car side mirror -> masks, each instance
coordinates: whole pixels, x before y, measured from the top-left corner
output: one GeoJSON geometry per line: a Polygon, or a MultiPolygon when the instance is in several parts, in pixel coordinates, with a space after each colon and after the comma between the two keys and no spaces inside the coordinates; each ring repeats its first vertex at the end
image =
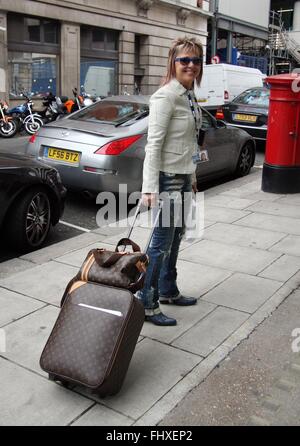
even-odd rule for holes
{"type": "Polygon", "coordinates": [[[226,123],[222,120],[217,119],[216,122],[216,127],[219,128],[225,128],[227,127],[226,123]]]}

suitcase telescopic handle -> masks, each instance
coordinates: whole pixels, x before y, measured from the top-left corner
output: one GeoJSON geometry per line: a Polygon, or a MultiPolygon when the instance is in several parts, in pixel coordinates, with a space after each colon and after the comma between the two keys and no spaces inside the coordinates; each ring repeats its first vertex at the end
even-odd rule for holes
{"type": "MultiPolygon", "coordinates": [[[[153,233],[156,226],[158,222],[161,211],[162,210],[163,202],[160,198],[158,201],[158,208],[157,213],[155,217],[147,243],[143,252],[147,252],[152,239],[153,233]]],[[[127,237],[129,240],[134,228],[137,218],[141,211],[142,201],[142,199],[140,199],[134,216],[133,222],[130,228],[127,237]]],[[[124,245],[124,251],[126,247],[124,245]]]]}

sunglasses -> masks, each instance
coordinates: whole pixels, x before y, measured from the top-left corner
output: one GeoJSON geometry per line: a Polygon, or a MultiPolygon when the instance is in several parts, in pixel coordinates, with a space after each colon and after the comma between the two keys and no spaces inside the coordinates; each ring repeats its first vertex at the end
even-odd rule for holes
{"type": "Polygon", "coordinates": [[[188,66],[190,63],[191,62],[195,65],[200,65],[202,62],[202,57],[177,57],[179,58],[175,58],[176,63],[177,62],[181,62],[179,63],[184,66],[188,66]]]}

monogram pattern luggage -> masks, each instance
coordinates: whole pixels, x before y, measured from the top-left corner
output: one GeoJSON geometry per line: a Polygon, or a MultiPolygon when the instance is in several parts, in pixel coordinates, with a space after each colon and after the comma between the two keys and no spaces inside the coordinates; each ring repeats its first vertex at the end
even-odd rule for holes
{"type": "Polygon", "coordinates": [[[76,281],[71,285],[61,311],[43,351],[40,362],[41,368],[49,374],[50,379],[84,386],[101,396],[112,395],[119,391],[123,382],[140,332],[144,321],[144,309],[140,301],[128,290],[108,286],[90,282],[76,281]]]}
{"type": "MultiPolygon", "coordinates": [[[[40,367],[49,374],[49,379],[61,382],[66,385],[71,384],[84,386],[102,397],[116,394],[121,388],[144,321],[144,309],[142,304],[132,293],[143,286],[143,278],[148,262],[147,256],[139,251],[139,247],[128,239],[130,235],[141,207],[140,202],[127,238],[119,240],[115,253],[98,249],[90,251],[77,275],[68,284],[61,303],[62,307],[56,322],[45,346],[40,359],[40,367]],[[120,243],[124,246],[131,244],[133,252],[127,257],[125,251],[122,256],[118,250],[120,243]]],[[[160,213],[158,211],[145,251],[149,245],[160,213]]],[[[159,211],[162,209],[159,202],[159,211]]]]}

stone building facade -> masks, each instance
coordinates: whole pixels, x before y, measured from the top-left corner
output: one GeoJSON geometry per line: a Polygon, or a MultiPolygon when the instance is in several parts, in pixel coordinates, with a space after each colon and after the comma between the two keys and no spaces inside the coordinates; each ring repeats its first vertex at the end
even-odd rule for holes
{"type": "Polygon", "coordinates": [[[205,52],[207,41],[207,21],[211,14],[208,0],[24,0],[0,0],[0,96],[10,100],[17,99],[22,89],[33,95],[42,94],[50,90],[57,94],[72,95],[72,88],[83,86],[87,92],[100,95],[141,92],[143,94],[151,94],[156,90],[165,72],[168,50],[173,39],[185,35],[199,38],[203,44],[205,52]]]}

